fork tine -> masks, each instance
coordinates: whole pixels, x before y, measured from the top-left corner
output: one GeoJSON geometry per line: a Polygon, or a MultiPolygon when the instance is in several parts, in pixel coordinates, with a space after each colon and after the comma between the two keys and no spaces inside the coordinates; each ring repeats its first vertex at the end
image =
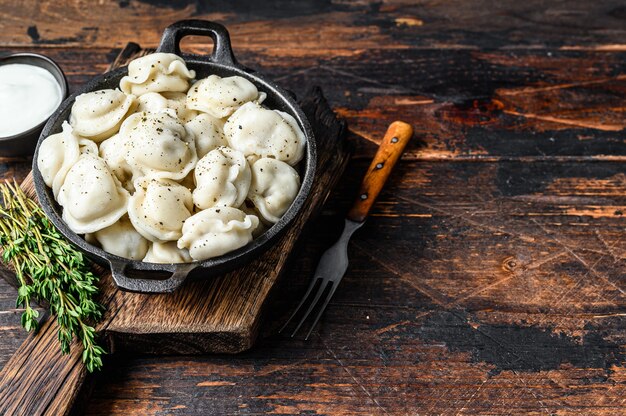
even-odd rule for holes
{"type": "Polygon", "coordinates": [[[316,305],[321,296],[328,286],[329,281],[323,280],[313,300],[299,323],[293,332],[291,336],[292,337],[294,336],[308,317],[313,309],[316,305]]]}
{"type": "Polygon", "coordinates": [[[278,333],[280,333],[284,330],[299,311],[309,296],[311,292],[318,280],[322,279],[321,277],[317,277],[317,278],[312,279],[305,294],[302,298],[299,304],[294,310],[290,317],[289,318],[281,328],[278,333]]]}
{"type": "Polygon", "coordinates": [[[312,325],[311,326],[305,338],[305,342],[308,339],[319,320],[326,308],[335,291],[338,286],[338,283],[333,282],[329,282],[333,285],[325,300],[323,304],[319,310],[312,325]]]}

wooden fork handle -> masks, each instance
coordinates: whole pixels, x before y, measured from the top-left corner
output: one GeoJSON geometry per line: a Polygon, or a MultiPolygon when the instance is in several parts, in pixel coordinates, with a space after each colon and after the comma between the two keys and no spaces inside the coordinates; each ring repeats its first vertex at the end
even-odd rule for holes
{"type": "Polygon", "coordinates": [[[394,166],[399,159],[413,133],[411,125],[401,121],[394,121],[388,128],[386,133],[372,162],[360,186],[360,190],[354,203],[347,216],[351,221],[361,222],[365,221],[378,195],[382,189],[394,166]]]}

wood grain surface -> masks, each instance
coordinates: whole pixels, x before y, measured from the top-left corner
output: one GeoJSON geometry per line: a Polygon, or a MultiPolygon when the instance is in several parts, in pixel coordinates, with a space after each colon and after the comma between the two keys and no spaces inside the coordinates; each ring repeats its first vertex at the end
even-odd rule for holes
{"type": "MultiPolygon", "coordinates": [[[[212,2],[127,0],[93,3],[63,0],[54,2],[4,1],[0,9],[2,50],[46,52],[63,66],[73,88],[105,69],[128,40],[155,47],[163,27],[180,18],[214,18],[233,31],[233,46],[240,62],[259,69],[300,95],[311,85],[322,85],[334,109],[348,119],[350,128],[362,136],[352,162],[305,242],[288,275],[272,296],[258,346],[238,356],[217,355],[156,357],[137,353],[113,358],[95,382],[86,414],[350,414],[553,414],[622,415],[626,400],[626,237],[626,147],[624,105],[626,91],[626,11],[622,1],[423,1],[355,2],[321,1],[212,2]],[[365,226],[351,239],[351,266],[310,341],[286,338],[276,333],[303,293],[320,254],[333,240],[388,123],[399,118],[413,125],[416,133],[379,197],[365,226]]],[[[13,302],[15,291],[0,279],[0,365],[5,363],[24,338],[13,302]]],[[[1,161],[1,177],[25,177],[28,161],[1,161]]],[[[189,51],[207,49],[192,38],[185,44],[189,51]]]]}

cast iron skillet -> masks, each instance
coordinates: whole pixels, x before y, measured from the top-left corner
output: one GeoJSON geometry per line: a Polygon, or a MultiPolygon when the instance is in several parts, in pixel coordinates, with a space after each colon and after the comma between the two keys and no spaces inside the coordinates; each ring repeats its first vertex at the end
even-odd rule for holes
{"type": "Polygon", "coordinates": [[[302,184],[298,194],[288,210],[279,221],[263,234],[244,247],[219,257],[199,262],[178,264],[157,264],[131,260],[110,254],[99,248],[89,244],[82,238],[69,229],[62,219],[62,209],[54,199],[51,189],[46,186],[37,165],[38,154],[42,141],[50,135],[61,131],[62,122],[68,119],[72,105],[77,95],[91,91],[118,87],[120,79],[129,72],[125,66],[95,78],[65,100],[51,117],[41,133],[33,161],[33,174],[37,195],[45,213],[63,235],[98,263],[110,266],[113,278],[118,287],[123,290],[147,293],[161,293],[172,292],[188,278],[208,278],[220,275],[239,267],[259,256],[273,244],[281,233],[285,231],[303,206],[311,189],[315,173],[316,159],[316,150],[313,132],[303,112],[290,94],[262,76],[239,64],[233,55],[227,30],[220,24],[199,20],[182,20],[166,28],[157,51],[176,54],[183,57],[189,68],[195,70],[198,80],[214,73],[223,76],[240,75],[255,84],[259,90],[268,93],[264,105],[287,112],[295,118],[306,137],[307,143],[304,157],[300,164],[302,184]],[[215,46],[210,56],[181,55],[180,40],[187,35],[210,36],[215,46]],[[160,279],[165,273],[168,277],[160,279]]]}

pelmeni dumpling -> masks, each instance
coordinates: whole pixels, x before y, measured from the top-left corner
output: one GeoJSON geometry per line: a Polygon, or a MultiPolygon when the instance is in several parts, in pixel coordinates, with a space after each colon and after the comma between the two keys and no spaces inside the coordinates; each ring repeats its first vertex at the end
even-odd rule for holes
{"type": "Polygon", "coordinates": [[[184,126],[177,118],[166,112],[156,114],[144,112],[132,114],[124,123],[120,130],[120,135],[124,137],[124,144],[126,152],[125,159],[131,167],[136,176],[149,175],[180,180],[184,178],[195,166],[197,159],[193,135],[187,132],[184,126]]]}
{"type": "Polygon", "coordinates": [[[48,136],[41,144],[39,148],[37,160],[37,165],[45,183],[48,187],[52,188],[54,196],[56,198],[68,171],[73,166],[80,156],[79,143],[79,137],[74,134],[72,128],[68,122],[63,122],[62,128],[62,132],[48,136]]]}
{"type": "Polygon", "coordinates": [[[123,216],[121,219],[110,226],[97,231],[89,236],[98,242],[102,249],[109,253],[122,257],[134,260],[141,260],[145,257],[149,247],[149,242],[141,235],[135,229],[127,216],[123,216]]]}
{"type": "Polygon", "coordinates": [[[176,241],[171,241],[169,242],[161,243],[155,242],[150,245],[146,255],[143,259],[144,262],[155,263],[187,263],[193,261],[187,249],[178,249],[176,241]]]}
{"type": "Polygon", "coordinates": [[[243,246],[262,234],[283,216],[293,202],[300,187],[300,178],[294,168],[303,157],[306,146],[304,133],[292,115],[261,106],[267,95],[244,77],[209,75],[206,79],[195,80],[195,72],[188,69],[183,59],[173,54],[156,53],[132,61],[118,88],[85,93],[76,98],[68,121],[64,123],[62,132],[48,137],[40,145],[37,161],[38,169],[63,209],[63,220],[76,234],[84,234],[86,240],[117,256],[154,263],[184,263],[217,257],[243,246]]]}
{"type": "Polygon", "coordinates": [[[266,94],[262,92],[260,93],[254,84],[243,77],[237,76],[227,77],[223,78],[217,75],[211,75],[208,77],[200,80],[191,86],[187,94],[187,107],[207,113],[217,118],[223,118],[229,116],[243,104],[247,102],[254,101],[260,103],[266,98],[266,94]]]}
{"type": "Polygon", "coordinates": [[[259,221],[257,217],[252,215],[247,215],[239,209],[230,207],[223,207],[219,208],[211,208],[201,211],[187,219],[182,227],[183,235],[178,241],[178,248],[187,248],[192,258],[198,261],[219,256],[244,246],[253,239],[252,233],[258,225],[259,221]]]}
{"type": "Polygon", "coordinates": [[[185,123],[191,121],[194,117],[198,115],[197,111],[186,108],[186,94],[179,92],[165,92],[161,93],[151,92],[139,96],[137,111],[144,111],[154,113],[159,113],[165,110],[170,109],[174,111],[177,118],[185,123]]]}
{"type": "Polygon", "coordinates": [[[224,121],[214,117],[206,113],[201,113],[184,126],[194,135],[197,155],[199,159],[205,156],[210,151],[220,146],[227,146],[228,144],[223,131],[224,121]]]}
{"type": "Polygon", "coordinates": [[[242,211],[247,215],[251,215],[255,216],[261,220],[258,225],[252,233],[253,238],[257,238],[268,230],[270,224],[267,225],[263,222],[262,217],[252,202],[247,200],[238,208],[242,211]]]}
{"type": "Polygon", "coordinates": [[[88,154],[95,156],[99,156],[99,151],[98,146],[96,143],[89,139],[80,138],[79,143],[79,150],[81,155],[88,154]]]}
{"type": "Polygon", "coordinates": [[[110,171],[104,160],[91,154],[83,154],[69,170],[60,189],[57,200],[60,205],[64,208],[62,217],[65,223],[77,234],[91,233],[110,226],[126,213],[129,194],[121,185],[117,179],[110,171]]]}
{"type": "Polygon", "coordinates": [[[125,156],[126,152],[124,144],[124,137],[118,134],[117,134],[112,137],[104,141],[100,144],[99,153],[100,157],[105,160],[110,169],[120,182],[124,188],[131,192],[134,192],[134,186],[132,181],[133,177],[132,169],[126,161],[125,156]]]}
{"type": "Polygon", "coordinates": [[[181,237],[183,222],[192,215],[193,205],[191,191],[187,188],[169,179],[149,177],[141,177],[135,181],[135,193],[131,196],[128,206],[128,211],[131,222],[140,234],[150,241],[157,242],[174,241],[181,237]]]}
{"type": "Polygon", "coordinates": [[[119,129],[122,122],[129,114],[133,112],[136,105],[135,96],[126,94],[119,90],[107,89],[87,93],[77,96],[72,108],[70,116],[70,123],[74,129],[75,133],[83,137],[99,142],[115,134],[119,129]]]}
{"type": "Polygon", "coordinates": [[[154,53],[131,61],[128,67],[128,75],[123,77],[120,82],[120,89],[127,94],[141,95],[150,92],[186,92],[189,87],[189,80],[195,78],[195,71],[188,69],[183,59],[174,54],[166,53],[154,53]]]}
{"type": "Polygon", "coordinates": [[[252,179],[248,197],[252,201],[264,220],[273,223],[277,222],[280,218],[287,210],[295,198],[300,188],[300,179],[298,174],[292,167],[285,163],[275,159],[267,158],[261,158],[252,165],[252,179]]]}
{"type": "Polygon", "coordinates": [[[244,201],[250,187],[251,177],[250,168],[243,154],[227,147],[218,147],[207,154],[199,161],[194,171],[196,188],[193,192],[193,202],[200,209],[223,206],[239,207],[244,201]]]}
{"type": "Polygon", "coordinates": [[[231,148],[242,151],[246,156],[255,155],[262,157],[271,157],[289,164],[293,166],[299,162],[303,157],[306,140],[302,131],[293,117],[286,113],[276,110],[269,110],[255,103],[249,102],[240,107],[228,120],[224,126],[224,132],[231,148]]]}

